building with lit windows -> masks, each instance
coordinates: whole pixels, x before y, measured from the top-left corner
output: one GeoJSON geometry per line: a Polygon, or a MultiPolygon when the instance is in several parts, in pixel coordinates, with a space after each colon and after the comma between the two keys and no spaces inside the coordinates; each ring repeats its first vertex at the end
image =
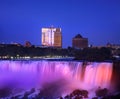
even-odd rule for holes
{"type": "Polygon", "coordinates": [[[88,47],[88,38],[84,38],[79,34],[77,34],[72,40],[72,47],[77,48],[84,48],[88,47]]]}
{"type": "Polygon", "coordinates": [[[42,28],[42,46],[50,47],[54,47],[61,48],[62,46],[62,37],[61,28],[58,28],[51,27],[47,28],[42,28]]]}

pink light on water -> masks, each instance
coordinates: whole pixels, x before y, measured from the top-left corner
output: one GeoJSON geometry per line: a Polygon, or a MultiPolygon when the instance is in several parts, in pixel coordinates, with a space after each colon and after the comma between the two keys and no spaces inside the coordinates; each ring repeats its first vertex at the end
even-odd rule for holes
{"type": "Polygon", "coordinates": [[[107,63],[95,63],[94,65],[92,64],[87,66],[85,72],[84,82],[87,84],[90,84],[88,85],[92,87],[93,86],[97,88],[98,87],[108,88],[110,86],[110,82],[112,74],[112,64],[110,63],[105,64],[107,63]]]}
{"type": "Polygon", "coordinates": [[[111,84],[112,68],[112,63],[103,62],[101,63],[94,62],[84,65],[83,66],[83,62],[67,61],[0,61],[0,87],[4,85],[5,86],[10,85],[10,87],[17,87],[26,88],[27,85],[27,88],[40,87],[41,89],[43,84],[47,82],[48,83],[56,82],[58,83],[57,88],[57,90],[62,90],[64,93],[66,89],[68,92],[74,89],[79,88],[88,90],[95,89],[99,87],[103,88],[107,88],[109,89],[111,84]]]}

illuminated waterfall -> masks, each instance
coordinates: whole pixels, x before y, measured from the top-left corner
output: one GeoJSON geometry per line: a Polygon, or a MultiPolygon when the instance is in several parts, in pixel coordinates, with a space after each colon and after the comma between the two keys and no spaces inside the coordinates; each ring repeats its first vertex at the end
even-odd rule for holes
{"type": "MultiPolygon", "coordinates": [[[[42,83],[47,82],[51,82],[63,77],[64,79],[68,80],[67,83],[68,84],[76,88],[78,87],[79,88],[92,89],[100,87],[104,88],[108,88],[110,87],[112,72],[112,63],[102,62],[93,62],[84,64],[83,62],[69,61],[48,61],[43,60],[39,61],[0,61],[0,87],[7,86],[9,85],[15,87],[25,87],[29,88],[36,87],[42,87],[42,83]]],[[[66,87],[66,86],[67,85],[63,86],[66,87]]]]}

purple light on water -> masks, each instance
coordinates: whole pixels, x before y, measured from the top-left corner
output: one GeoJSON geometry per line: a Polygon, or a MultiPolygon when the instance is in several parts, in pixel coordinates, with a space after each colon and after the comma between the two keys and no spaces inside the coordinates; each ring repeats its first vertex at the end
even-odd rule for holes
{"type": "Polygon", "coordinates": [[[42,61],[0,61],[0,88],[8,87],[15,88],[21,88],[25,89],[38,88],[42,89],[46,87],[47,86],[51,88],[49,90],[53,91],[54,95],[60,94],[61,95],[65,95],[63,94],[69,93],[74,90],[77,89],[93,90],[97,89],[98,87],[111,89],[110,88],[111,86],[112,68],[112,63],[108,63],[104,62],[100,63],[95,62],[89,63],[83,66],[83,62],[67,61],[44,61],[40,60],[42,61]]]}

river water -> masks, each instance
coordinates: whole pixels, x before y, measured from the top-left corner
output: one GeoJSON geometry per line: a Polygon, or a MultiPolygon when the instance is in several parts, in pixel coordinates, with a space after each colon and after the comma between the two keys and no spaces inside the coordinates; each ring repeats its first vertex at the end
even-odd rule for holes
{"type": "Polygon", "coordinates": [[[43,60],[31,61],[33,60],[23,61],[24,60],[19,61],[1,60],[0,63],[0,88],[4,88],[9,87],[13,89],[22,89],[27,90],[33,88],[44,89],[52,91],[53,95],[58,96],[67,94],[76,89],[84,89],[89,91],[96,90],[98,87],[103,88],[112,89],[111,86],[111,80],[113,68],[113,63],[109,62],[88,62],[68,61],[53,61],[43,60]]]}

